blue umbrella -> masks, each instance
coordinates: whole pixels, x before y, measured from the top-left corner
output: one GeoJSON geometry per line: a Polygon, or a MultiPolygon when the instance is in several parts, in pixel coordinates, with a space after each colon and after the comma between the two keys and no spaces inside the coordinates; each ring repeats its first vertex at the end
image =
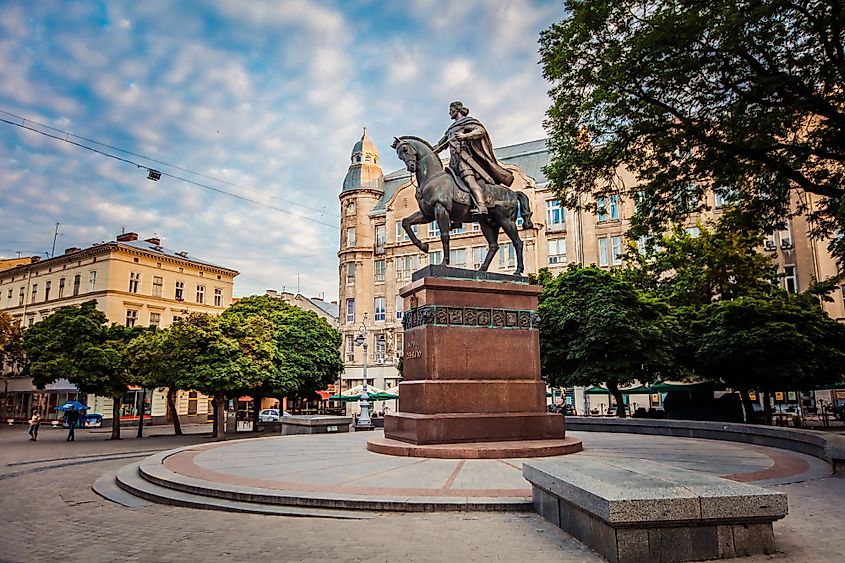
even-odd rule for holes
{"type": "Polygon", "coordinates": [[[61,405],[56,407],[56,410],[61,411],[65,411],[70,410],[71,407],[78,411],[82,411],[90,409],[89,407],[76,400],[70,400],[61,405]]]}

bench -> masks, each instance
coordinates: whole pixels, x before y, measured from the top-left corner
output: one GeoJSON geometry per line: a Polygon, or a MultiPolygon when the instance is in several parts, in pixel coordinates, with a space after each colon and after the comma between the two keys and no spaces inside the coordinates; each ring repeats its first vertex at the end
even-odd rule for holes
{"type": "Polygon", "coordinates": [[[688,561],[736,557],[759,553],[771,554],[775,550],[772,522],[787,515],[786,494],[693,471],[685,470],[646,460],[625,459],[618,461],[602,461],[588,456],[570,456],[565,459],[528,461],[523,464],[523,476],[532,485],[534,509],[539,514],[613,562],[672,561],[688,561]]]}

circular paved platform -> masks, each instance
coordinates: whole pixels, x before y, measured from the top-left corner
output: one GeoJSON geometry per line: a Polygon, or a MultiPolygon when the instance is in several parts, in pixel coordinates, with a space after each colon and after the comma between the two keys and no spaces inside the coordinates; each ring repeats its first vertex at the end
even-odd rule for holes
{"type": "MultiPolygon", "coordinates": [[[[295,506],[413,511],[434,510],[531,510],[531,490],[521,473],[522,459],[444,459],[400,457],[367,451],[366,442],[378,436],[362,432],[345,434],[273,437],[192,446],[158,454],[141,462],[137,469],[143,479],[162,489],[235,501],[295,506]]],[[[562,464],[575,456],[597,456],[615,459],[630,457],[652,460],[687,469],[692,469],[735,480],[764,485],[794,482],[821,477],[831,473],[830,467],[822,461],[803,454],[759,446],[708,440],[655,436],[569,432],[572,438],[583,440],[583,452],[543,459],[559,459],[562,464]]]]}

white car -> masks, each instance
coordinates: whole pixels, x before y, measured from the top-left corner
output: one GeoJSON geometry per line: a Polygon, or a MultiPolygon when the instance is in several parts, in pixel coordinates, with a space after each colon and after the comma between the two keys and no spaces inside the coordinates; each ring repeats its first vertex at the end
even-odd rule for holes
{"type": "MultiPolygon", "coordinates": [[[[265,409],[259,412],[259,422],[279,422],[279,409],[265,409]]],[[[283,411],[281,416],[290,416],[287,411],[283,411]]]]}

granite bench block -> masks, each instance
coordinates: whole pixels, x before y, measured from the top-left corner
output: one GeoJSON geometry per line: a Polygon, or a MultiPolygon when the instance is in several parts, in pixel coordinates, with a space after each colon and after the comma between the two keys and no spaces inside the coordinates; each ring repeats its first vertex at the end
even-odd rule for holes
{"type": "Polygon", "coordinates": [[[787,515],[787,500],[785,494],[692,471],[684,470],[645,460],[601,461],[589,458],[568,457],[554,460],[528,461],[523,466],[523,476],[532,484],[535,510],[544,517],[614,562],[667,561],[685,561],[734,557],[759,553],[771,553],[775,550],[772,522],[787,515]]]}

